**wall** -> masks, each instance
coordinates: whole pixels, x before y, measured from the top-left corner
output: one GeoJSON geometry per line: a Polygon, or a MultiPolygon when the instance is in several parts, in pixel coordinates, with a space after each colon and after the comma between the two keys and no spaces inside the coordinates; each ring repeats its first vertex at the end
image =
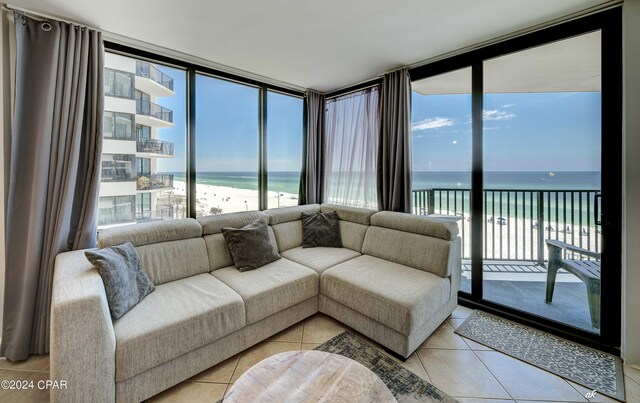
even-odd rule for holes
{"type": "MultiPolygon", "coordinates": [[[[2,326],[3,311],[4,299],[5,259],[5,164],[6,160],[5,155],[5,139],[6,127],[8,127],[8,122],[5,117],[10,111],[10,107],[5,100],[7,91],[9,91],[8,82],[5,78],[6,69],[6,65],[8,58],[5,52],[6,46],[5,42],[9,42],[5,31],[8,31],[8,25],[6,21],[7,17],[3,11],[0,15],[0,80],[2,80],[0,84],[0,330],[2,326]]],[[[0,338],[2,337],[0,332],[0,338]]]]}
{"type": "Polygon", "coordinates": [[[640,247],[640,179],[640,0],[625,0],[623,7],[623,39],[624,53],[623,59],[624,81],[624,146],[623,243],[623,336],[622,345],[625,362],[635,365],[640,365],[640,247]]]}

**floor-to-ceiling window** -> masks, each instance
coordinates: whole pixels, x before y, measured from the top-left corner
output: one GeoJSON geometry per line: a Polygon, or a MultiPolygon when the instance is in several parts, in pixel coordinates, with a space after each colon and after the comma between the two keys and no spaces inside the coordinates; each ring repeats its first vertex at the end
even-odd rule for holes
{"type": "Polygon", "coordinates": [[[463,256],[462,302],[615,352],[619,345],[621,216],[620,211],[621,96],[619,10],[611,10],[412,69],[413,91],[412,141],[414,172],[414,213],[458,216],[466,251],[463,256]],[[464,79],[444,80],[463,71],[468,71],[468,104],[458,101],[458,111],[453,106],[464,79]],[[458,196],[466,181],[469,189],[468,211],[460,205],[466,198],[458,196]],[[470,144],[459,138],[465,132],[470,144]],[[438,82],[448,85],[441,93],[438,82]]]}
{"type": "Polygon", "coordinates": [[[253,210],[259,209],[258,175],[259,169],[259,88],[199,74],[196,79],[196,134],[197,216],[253,210]]]}
{"type": "MultiPolygon", "coordinates": [[[[596,219],[595,202],[601,193],[601,32],[597,31],[486,60],[483,64],[484,97],[483,102],[484,228],[483,265],[499,269],[484,275],[484,299],[538,315],[595,333],[600,331],[600,289],[592,290],[575,274],[562,269],[554,278],[549,278],[549,240],[555,240],[596,253],[602,252],[601,228],[596,219]],[[554,287],[554,293],[547,298],[547,287],[554,287]]],[[[567,251],[561,257],[580,261],[586,267],[593,264],[594,270],[600,264],[595,258],[567,251]]]]}
{"type": "Polygon", "coordinates": [[[100,227],[129,224],[146,221],[187,217],[187,208],[185,180],[186,166],[186,111],[187,95],[185,70],[145,61],[124,55],[107,52],[105,56],[105,109],[103,123],[103,135],[102,176],[100,190],[101,205],[98,219],[100,227]]]}
{"type": "Polygon", "coordinates": [[[269,91],[267,95],[266,165],[267,171],[267,208],[273,208],[298,205],[298,198],[302,160],[303,116],[303,102],[302,98],[269,91]]]}
{"type": "Polygon", "coordinates": [[[471,291],[471,205],[470,201],[472,148],[471,133],[471,67],[458,70],[414,81],[412,87],[411,143],[412,147],[412,205],[413,213],[422,215],[431,214],[457,216],[462,240],[462,256],[464,260],[461,289],[467,292],[471,291]]]}

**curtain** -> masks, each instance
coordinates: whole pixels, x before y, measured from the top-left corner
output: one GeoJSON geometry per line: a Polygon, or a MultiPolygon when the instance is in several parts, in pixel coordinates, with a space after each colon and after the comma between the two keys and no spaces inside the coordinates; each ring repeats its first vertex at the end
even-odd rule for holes
{"type": "Polygon", "coordinates": [[[410,145],[411,83],[407,68],[384,75],[382,86],[381,105],[381,133],[378,147],[377,168],[378,203],[379,210],[397,211],[411,213],[411,154],[410,145]]]}
{"type": "Polygon", "coordinates": [[[38,21],[15,12],[16,46],[16,74],[9,185],[7,201],[5,290],[1,353],[11,361],[24,360],[32,353],[41,354],[48,352],[51,292],[54,261],[58,253],[95,246],[102,135],[104,50],[101,33],[58,21],[38,21]]]}
{"type": "Polygon", "coordinates": [[[324,174],[323,158],[324,152],[323,142],[324,136],[325,106],[325,98],[323,94],[312,91],[307,91],[305,95],[305,104],[304,109],[306,117],[306,133],[303,148],[303,165],[301,173],[299,196],[299,205],[320,203],[324,202],[323,185],[322,179],[324,174]]]}
{"type": "Polygon", "coordinates": [[[325,133],[326,141],[325,164],[326,170],[325,179],[326,202],[350,206],[377,209],[376,184],[376,154],[378,146],[379,128],[379,90],[377,86],[343,96],[327,100],[326,125],[325,133]]]}

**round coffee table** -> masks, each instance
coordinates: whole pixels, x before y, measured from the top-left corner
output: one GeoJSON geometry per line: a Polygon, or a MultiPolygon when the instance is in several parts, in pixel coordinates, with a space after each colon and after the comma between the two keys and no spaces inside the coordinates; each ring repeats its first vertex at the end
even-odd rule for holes
{"type": "Polygon", "coordinates": [[[354,360],[335,354],[311,350],[304,351],[290,351],[274,355],[253,366],[235,382],[224,399],[224,403],[241,402],[349,402],[397,402],[386,385],[371,371],[354,360]]]}

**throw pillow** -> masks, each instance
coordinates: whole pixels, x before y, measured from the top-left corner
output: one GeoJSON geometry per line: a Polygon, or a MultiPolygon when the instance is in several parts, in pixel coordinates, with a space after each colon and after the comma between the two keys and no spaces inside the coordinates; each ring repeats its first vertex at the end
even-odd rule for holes
{"type": "Polygon", "coordinates": [[[254,222],[241,228],[232,228],[228,227],[222,228],[222,233],[231,254],[235,266],[241,272],[253,270],[276,260],[280,259],[280,255],[272,243],[269,235],[267,222],[266,218],[259,218],[254,222]]]}
{"type": "Polygon", "coordinates": [[[319,247],[342,247],[342,243],[338,215],[334,210],[330,212],[309,213],[302,213],[303,240],[302,245],[303,248],[319,247]]]}
{"type": "Polygon", "coordinates": [[[85,256],[98,270],[104,284],[107,299],[112,317],[117,320],[139,303],[142,299],[155,290],[155,287],[145,272],[141,270],[139,256],[133,245],[129,242],[123,244],[96,250],[85,251],[85,256]]]}

